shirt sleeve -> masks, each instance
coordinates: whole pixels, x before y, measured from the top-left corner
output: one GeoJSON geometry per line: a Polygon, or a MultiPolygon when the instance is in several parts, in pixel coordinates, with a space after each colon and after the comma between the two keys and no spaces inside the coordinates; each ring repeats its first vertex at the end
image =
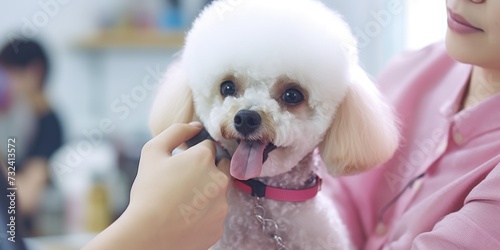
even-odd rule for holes
{"type": "Polygon", "coordinates": [[[498,164],[486,177],[479,185],[475,187],[467,197],[463,207],[458,211],[445,216],[442,220],[435,225],[432,231],[421,234],[414,240],[412,249],[416,250],[425,249],[500,249],[500,164],[498,164]]]}
{"type": "Polygon", "coordinates": [[[29,152],[28,157],[41,157],[46,159],[50,158],[55,151],[62,145],[62,131],[60,123],[55,114],[52,112],[40,118],[36,134],[29,152]]]}

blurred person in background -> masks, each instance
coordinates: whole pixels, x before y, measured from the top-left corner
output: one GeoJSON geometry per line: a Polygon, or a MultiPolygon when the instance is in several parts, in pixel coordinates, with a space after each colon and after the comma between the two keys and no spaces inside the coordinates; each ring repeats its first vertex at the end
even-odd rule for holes
{"type": "Polygon", "coordinates": [[[33,219],[41,202],[45,189],[49,182],[49,168],[48,161],[51,156],[62,144],[62,129],[59,119],[52,109],[44,91],[46,86],[50,66],[47,54],[38,42],[24,39],[13,39],[0,50],[0,137],[3,143],[0,147],[2,156],[6,156],[7,138],[16,136],[16,185],[19,189],[18,202],[18,210],[24,217],[23,225],[27,235],[33,234],[33,219]]]}

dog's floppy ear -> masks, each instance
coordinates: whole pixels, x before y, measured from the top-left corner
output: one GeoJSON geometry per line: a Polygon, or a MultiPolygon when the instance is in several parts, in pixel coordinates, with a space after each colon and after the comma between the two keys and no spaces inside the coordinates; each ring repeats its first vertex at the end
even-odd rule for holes
{"type": "Polygon", "coordinates": [[[153,135],[157,135],[174,123],[186,123],[192,121],[194,118],[194,105],[191,91],[188,84],[185,70],[181,60],[175,62],[170,66],[162,80],[157,96],[153,104],[149,122],[150,129],[153,135]]]}
{"type": "Polygon", "coordinates": [[[383,101],[380,94],[365,72],[359,66],[355,66],[352,72],[351,81],[347,94],[343,101],[338,108],[334,119],[331,126],[325,135],[324,141],[319,146],[321,156],[327,167],[330,174],[337,175],[346,175],[358,173],[385,161],[389,159],[397,148],[399,135],[398,131],[391,108],[383,101]]]}

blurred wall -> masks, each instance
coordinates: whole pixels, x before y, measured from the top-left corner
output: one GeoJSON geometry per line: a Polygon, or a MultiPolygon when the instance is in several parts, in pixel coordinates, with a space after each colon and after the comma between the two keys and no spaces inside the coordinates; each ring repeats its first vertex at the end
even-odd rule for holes
{"type": "Polygon", "coordinates": [[[352,30],[358,41],[358,45],[360,52],[360,59],[363,66],[367,72],[374,76],[384,67],[388,60],[405,48],[406,38],[405,28],[407,24],[405,17],[407,10],[406,8],[407,0],[351,0],[347,1],[337,0],[323,0],[327,5],[339,11],[350,25],[352,30]]]}

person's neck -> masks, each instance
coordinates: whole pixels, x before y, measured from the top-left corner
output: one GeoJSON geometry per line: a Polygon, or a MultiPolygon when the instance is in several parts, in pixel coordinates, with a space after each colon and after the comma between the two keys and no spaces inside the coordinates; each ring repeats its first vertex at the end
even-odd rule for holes
{"type": "Polygon", "coordinates": [[[482,101],[495,94],[500,93],[500,70],[496,69],[488,69],[477,66],[473,66],[472,72],[469,85],[463,100],[463,109],[470,107],[482,101]]]}
{"type": "Polygon", "coordinates": [[[31,106],[35,113],[39,116],[41,116],[49,112],[50,110],[50,106],[47,100],[43,94],[41,93],[34,93],[29,96],[29,101],[31,106]]]}

